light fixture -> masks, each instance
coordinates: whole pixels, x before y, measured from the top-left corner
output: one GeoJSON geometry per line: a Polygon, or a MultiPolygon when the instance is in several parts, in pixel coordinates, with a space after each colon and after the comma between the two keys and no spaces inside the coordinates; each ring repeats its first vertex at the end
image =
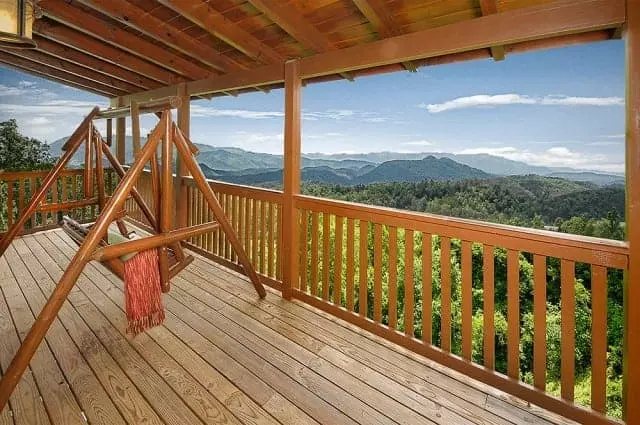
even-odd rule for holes
{"type": "Polygon", "coordinates": [[[19,48],[35,48],[36,44],[32,39],[32,26],[37,14],[39,13],[39,9],[36,4],[38,0],[0,0],[0,47],[19,48]]]}

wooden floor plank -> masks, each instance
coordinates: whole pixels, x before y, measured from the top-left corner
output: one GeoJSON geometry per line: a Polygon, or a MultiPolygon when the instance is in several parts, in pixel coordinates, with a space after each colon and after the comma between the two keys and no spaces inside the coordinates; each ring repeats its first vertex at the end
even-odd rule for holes
{"type": "MultiPolygon", "coordinates": [[[[98,310],[82,293],[78,292],[68,297],[72,304],[80,315],[134,384],[165,423],[178,424],[190,423],[197,424],[202,422],[183,402],[180,398],[137,352],[131,347],[127,341],[102,315],[98,310]]],[[[78,281],[77,285],[78,289],[91,283],[83,274],[78,281]]],[[[57,250],[58,246],[50,242],[47,247],[48,250],[57,250]]],[[[56,234],[48,234],[44,237],[50,237],[56,234]]],[[[67,263],[62,263],[64,268],[67,263]]]]}
{"type": "MultiPolygon", "coordinates": [[[[91,424],[125,424],[124,420],[98,380],[93,373],[75,344],[58,318],[53,323],[47,334],[46,338],[55,357],[76,396],[86,418],[91,424]]],[[[33,279],[25,279],[20,282],[22,290],[33,311],[41,311],[44,306],[46,299],[39,286],[47,282],[51,283],[50,277],[27,246],[25,239],[16,239],[10,249],[15,249],[17,254],[16,261],[22,261],[23,265],[30,272],[33,279]]]]}
{"type": "MultiPolygon", "coordinates": [[[[426,412],[429,408],[436,421],[444,418],[463,424],[465,420],[474,423],[499,424],[511,423],[491,414],[487,415],[483,409],[453,395],[398,368],[393,363],[380,361],[362,352],[357,346],[326,335],[324,327],[306,325],[303,320],[274,309],[261,309],[266,303],[252,303],[253,299],[250,293],[241,292],[237,283],[229,282],[230,286],[225,289],[215,286],[221,284],[226,279],[219,275],[209,280],[194,274],[193,267],[184,272],[187,287],[180,283],[175,284],[178,288],[186,290],[201,301],[207,299],[206,295],[223,298],[225,302],[288,337],[318,354],[333,364],[341,367],[347,362],[350,367],[342,367],[357,378],[369,383],[378,388],[387,388],[385,392],[401,402],[412,405],[416,411],[426,412]],[[302,323],[303,330],[294,327],[287,319],[298,325],[302,323]],[[232,289],[238,296],[232,296],[226,289],[232,289]],[[390,373],[393,379],[386,379],[390,373]],[[319,338],[327,345],[320,343],[319,338]],[[451,412],[456,412],[452,417],[451,412]]],[[[225,314],[226,309],[220,311],[225,314]]]]}
{"type": "MultiPolygon", "coordinates": [[[[55,424],[76,424],[81,425],[85,424],[81,409],[50,349],[48,344],[44,341],[39,346],[30,363],[32,371],[51,421],[55,424]]],[[[25,337],[35,320],[34,316],[18,284],[31,280],[31,276],[20,260],[12,245],[5,251],[4,256],[13,273],[14,277],[0,282],[0,287],[5,297],[21,340],[25,337]]]]}
{"type": "MultiPolygon", "coordinates": [[[[353,350],[353,346],[344,350],[352,354],[364,350],[362,361],[370,365],[375,361],[382,360],[385,364],[381,365],[387,370],[401,371],[400,376],[403,381],[410,382],[412,388],[421,388],[421,384],[416,385],[416,380],[423,379],[423,382],[436,383],[447,392],[442,393],[445,398],[448,391],[460,403],[463,410],[458,412],[471,420],[492,423],[512,423],[511,419],[515,417],[528,417],[531,423],[548,423],[544,418],[535,416],[524,410],[514,406],[516,402],[511,397],[510,402],[496,398],[502,403],[502,409],[492,409],[491,413],[485,409],[487,397],[491,395],[506,396],[497,390],[488,388],[489,394],[483,392],[462,382],[469,379],[461,375],[458,379],[452,379],[441,372],[417,363],[410,357],[412,353],[401,353],[401,348],[390,349],[385,346],[390,343],[384,341],[380,344],[377,337],[367,338],[362,330],[355,335],[351,329],[335,325],[336,319],[318,314],[305,306],[301,306],[297,303],[284,302],[275,294],[267,297],[268,304],[260,304],[260,308],[266,308],[270,313],[274,310],[284,313],[290,313],[288,322],[297,327],[306,326],[309,334],[317,336],[329,331],[329,338],[324,342],[339,341],[343,344],[347,341],[353,341],[359,349],[353,350]],[[407,374],[413,377],[410,381],[406,381],[407,374]],[[507,414],[504,409],[513,411],[507,414]]],[[[238,283],[238,279],[244,281],[243,277],[232,271],[226,269],[198,256],[189,271],[196,273],[202,278],[206,277],[205,269],[209,270],[208,274],[211,275],[210,267],[216,267],[236,282],[225,282],[224,276],[216,273],[216,279],[211,280],[210,284],[226,286],[225,290],[251,297],[245,286],[238,283]]],[[[540,416],[548,416],[547,412],[534,407],[530,409],[540,416]]],[[[569,423],[551,414],[552,422],[569,423]]]]}
{"type": "MultiPolygon", "coordinates": [[[[6,412],[11,408],[13,418],[16,425],[37,425],[50,423],[48,416],[40,397],[39,391],[35,382],[30,368],[27,368],[22,378],[16,387],[10,398],[8,406],[3,411],[3,416],[6,416],[6,412]]],[[[3,372],[5,371],[19,347],[20,341],[4,297],[0,292],[0,340],[3,342],[0,345],[0,362],[3,372]]],[[[13,277],[6,259],[3,255],[0,259],[0,285],[13,277]]]]}
{"type": "MultiPolygon", "coordinates": [[[[237,419],[200,385],[174,360],[146,335],[141,334],[134,338],[127,340],[125,336],[126,325],[122,313],[97,288],[93,279],[107,279],[96,270],[86,266],[83,275],[89,279],[80,279],[77,285],[88,300],[92,301],[76,308],[94,330],[110,352],[118,352],[121,365],[155,408],[156,412],[168,422],[177,423],[238,424],[237,419]]],[[[68,255],[72,255],[74,251],[66,244],[60,243],[55,246],[68,255]]],[[[53,240],[58,236],[52,232],[49,236],[53,240]]]]}
{"type": "MultiPolygon", "coordinates": [[[[460,424],[506,425],[525,423],[549,425],[571,423],[455,372],[299,301],[287,302],[270,289],[266,300],[258,300],[247,278],[197,255],[196,260],[173,280],[172,291],[164,296],[167,313],[166,323],[131,340],[126,339],[122,282],[97,262],[88,265],[54,323],[45,345],[58,361],[72,392],[90,423],[195,423],[262,425],[295,424],[460,424]],[[117,386],[111,385],[111,374],[117,378],[117,386]],[[109,415],[120,419],[107,422],[109,415]]],[[[5,314],[10,320],[0,324],[0,336],[19,341],[10,311],[19,315],[19,332],[53,288],[77,247],[63,232],[55,231],[29,236],[15,242],[9,250],[9,262],[0,257],[0,318],[5,314]],[[8,283],[9,303],[3,307],[8,283]]],[[[10,408],[0,413],[0,424],[29,423],[13,409],[29,399],[28,372],[20,383],[28,393],[13,393],[10,408]]],[[[0,347],[0,366],[5,367],[13,353],[0,347]]],[[[38,381],[31,378],[31,397],[39,397],[38,381]]],[[[40,400],[30,400],[39,403],[41,412],[47,414],[40,400]]]]}
{"type": "MultiPolygon", "coordinates": [[[[162,424],[162,421],[135,386],[116,362],[70,303],[65,303],[58,316],[89,364],[97,378],[101,383],[124,418],[129,423],[135,423],[162,424]]],[[[62,254],[55,249],[49,240],[40,233],[32,237],[34,242],[29,244],[29,248],[41,263],[54,282],[58,281],[62,274],[62,269],[58,265],[63,262],[62,254]]],[[[77,304],[79,289],[75,286],[70,297],[75,299],[77,304]]],[[[43,292],[52,292],[54,283],[42,286],[43,292]]]]}
{"type": "MultiPolygon", "coordinates": [[[[326,345],[314,337],[322,338],[319,334],[323,333],[323,329],[309,328],[304,332],[294,327],[277,317],[263,310],[251,303],[250,293],[245,301],[240,297],[224,297],[230,305],[236,307],[232,310],[224,309],[221,312],[242,325],[244,314],[268,326],[310,350],[315,352],[334,366],[349,372],[353,377],[379,389],[417,412],[424,414],[438,422],[504,424],[511,423],[493,415],[487,415],[480,407],[462,403],[463,407],[450,401],[451,395],[425,382],[419,382],[409,374],[405,374],[400,377],[389,378],[389,368],[393,371],[394,365],[387,363],[378,367],[371,363],[371,357],[361,353],[356,346],[344,346],[348,343],[341,343],[330,338],[323,339],[326,345]]],[[[185,290],[198,299],[205,299],[204,290],[194,284],[202,279],[198,276],[190,275],[186,272],[187,282],[191,287],[176,282],[177,289],[185,290]]],[[[229,294],[224,291],[216,290],[214,294],[229,294]]],[[[216,288],[213,284],[208,283],[209,288],[216,288]]]]}

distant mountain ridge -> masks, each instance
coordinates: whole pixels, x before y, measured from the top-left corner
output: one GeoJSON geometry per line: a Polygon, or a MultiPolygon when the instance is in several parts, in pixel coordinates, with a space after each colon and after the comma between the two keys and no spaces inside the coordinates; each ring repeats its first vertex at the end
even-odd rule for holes
{"type": "MultiPolygon", "coordinates": [[[[560,177],[569,180],[591,182],[600,185],[623,184],[625,179],[623,175],[562,168],[534,166],[526,163],[486,154],[416,153],[388,152],[325,154],[318,153],[302,154],[302,178],[306,181],[315,181],[336,184],[367,184],[373,182],[421,181],[427,179],[434,180],[476,178],[482,179],[491,176],[528,175],[533,174],[543,176],[560,177]]],[[[200,150],[197,161],[207,167],[207,174],[212,178],[244,184],[258,184],[282,181],[283,156],[279,155],[247,151],[236,147],[215,147],[210,145],[196,144],[200,150]]],[[[50,144],[50,152],[56,156],[60,155],[62,147],[67,138],[62,138],[50,144]]],[[[133,162],[132,138],[127,135],[126,144],[126,163],[133,162]]],[[[72,166],[81,166],[84,160],[84,149],[82,145],[72,160],[72,166]]]]}

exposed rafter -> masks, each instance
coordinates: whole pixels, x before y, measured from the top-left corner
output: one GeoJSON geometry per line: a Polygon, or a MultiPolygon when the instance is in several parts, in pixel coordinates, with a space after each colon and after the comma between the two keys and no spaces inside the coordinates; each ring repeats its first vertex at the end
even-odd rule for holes
{"type": "Polygon", "coordinates": [[[8,52],[0,51],[0,62],[12,65],[23,69],[32,71],[41,75],[45,78],[51,77],[55,79],[76,85],[94,92],[98,92],[107,96],[119,96],[124,94],[124,92],[102,84],[57,69],[50,66],[38,63],[32,61],[8,52]]]}
{"type": "MultiPolygon", "coordinates": [[[[330,42],[326,36],[314,27],[311,23],[304,21],[300,13],[296,13],[292,6],[278,0],[250,0],[249,2],[277,25],[290,35],[302,45],[319,53],[337,50],[337,48],[330,42]]],[[[341,73],[342,77],[352,80],[353,78],[346,73],[341,73]]]]}
{"type": "Polygon", "coordinates": [[[215,74],[175,54],[170,51],[145,40],[135,35],[108,23],[104,20],[91,15],[74,6],[78,2],[74,1],[70,3],[64,0],[40,0],[39,4],[46,16],[63,23],[107,43],[111,44],[156,64],[183,75],[188,79],[205,78],[215,74]]]}
{"type": "Polygon", "coordinates": [[[38,46],[38,50],[84,67],[135,85],[143,89],[151,89],[159,87],[161,84],[155,81],[111,63],[107,62],[51,40],[47,39],[36,34],[34,38],[38,46]]]}
{"type": "Polygon", "coordinates": [[[39,64],[45,65],[57,70],[78,76],[116,90],[127,93],[134,92],[141,89],[139,87],[105,75],[98,72],[48,54],[41,51],[28,49],[6,49],[7,52],[12,54],[39,64]]]}
{"type": "Polygon", "coordinates": [[[77,0],[82,4],[100,12],[111,18],[135,29],[195,59],[209,67],[214,68],[222,72],[227,72],[232,69],[241,69],[239,65],[228,57],[215,51],[196,39],[178,30],[166,22],[157,18],[127,0],[77,0]]]}
{"type": "MultiPolygon", "coordinates": [[[[397,25],[395,24],[389,11],[385,4],[380,0],[353,0],[355,5],[370,23],[381,38],[387,38],[399,35],[402,33],[397,25]]],[[[402,64],[408,71],[415,72],[417,71],[416,65],[411,62],[406,62],[402,64]]]]}
{"type": "Polygon", "coordinates": [[[144,60],[125,51],[103,42],[76,30],[70,28],[62,24],[45,19],[39,19],[34,24],[33,29],[34,33],[81,51],[85,53],[110,62],[114,64],[145,76],[163,84],[177,84],[184,80],[177,75],[177,74],[144,60]]]}
{"type": "MultiPolygon", "coordinates": [[[[485,16],[497,13],[497,7],[496,0],[479,0],[482,13],[483,16],[485,16]]],[[[505,46],[491,46],[490,49],[492,58],[496,61],[500,61],[505,59],[505,46]]]]}
{"type": "Polygon", "coordinates": [[[201,28],[257,61],[265,64],[272,63],[282,63],[287,59],[272,48],[263,43],[253,36],[225,18],[224,16],[211,7],[211,5],[200,0],[157,0],[158,2],[180,14],[201,28]]]}

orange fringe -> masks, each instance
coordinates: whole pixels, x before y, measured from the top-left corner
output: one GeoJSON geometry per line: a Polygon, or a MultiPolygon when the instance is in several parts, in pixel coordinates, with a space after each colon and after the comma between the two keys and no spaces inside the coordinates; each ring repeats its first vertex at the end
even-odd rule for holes
{"type": "Polygon", "coordinates": [[[165,314],[163,304],[158,261],[158,253],[156,248],[139,253],[125,263],[125,297],[126,313],[128,322],[127,333],[134,336],[148,329],[162,324],[165,318],[165,314]]]}

